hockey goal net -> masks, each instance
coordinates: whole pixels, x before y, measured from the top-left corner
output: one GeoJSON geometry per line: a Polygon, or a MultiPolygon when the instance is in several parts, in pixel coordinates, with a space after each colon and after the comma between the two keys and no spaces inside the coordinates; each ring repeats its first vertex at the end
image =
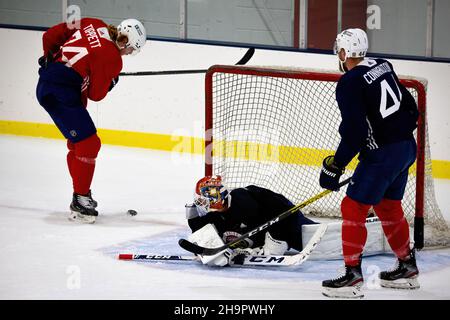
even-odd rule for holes
{"type": "MultiPolygon", "coordinates": [[[[207,72],[205,82],[206,117],[205,122],[205,174],[221,174],[226,185],[231,189],[252,184],[267,188],[284,195],[294,203],[299,203],[323,191],[319,185],[318,180],[323,158],[335,152],[340,140],[338,129],[341,117],[335,98],[335,87],[341,75],[335,72],[299,69],[268,68],[237,66],[213,66],[207,72]]],[[[404,211],[412,227],[416,217],[422,217],[425,224],[425,246],[448,245],[450,230],[440,211],[435,199],[427,132],[426,111],[426,81],[412,78],[402,78],[401,82],[408,88],[417,101],[420,113],[419,125],[415,134],[418,145],[417,161],[411,169],[403,202],[404,211]]],[[[340,217],[340,203],[345,194],[344,190],[330,194],[301,210],[307,215],[324,217],[340,217]]],[[[356,157],[349,165],[342,179],[351,176],[357,164],[356,157]]]]}

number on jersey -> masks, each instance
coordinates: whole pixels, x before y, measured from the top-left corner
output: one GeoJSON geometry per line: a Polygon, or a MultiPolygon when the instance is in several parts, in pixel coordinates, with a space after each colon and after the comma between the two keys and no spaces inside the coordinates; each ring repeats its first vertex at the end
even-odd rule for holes
{"type": "Polygon", "coordinates": [[[393,79],[393,80],[395,84],[398,91],[399,96],[398,98],[394,91],[391,87],[386,79],[380,82],[381,88],[381,89],[380,112],[383,118],[383,119],[389,116],[399,110],[402,98],[402,94],[394,78],[393,79]],[[394,103],[393,105],[389,106],[387,106],[387,97],[388,93],[392,99],[394,103]]]}
{"type": "Polygon", "coordinates": [[[71,67],[77,62],[89,53],[85,47],[67,46],[68,44],[73,43],[81,39],[81,33],[78,29],[73,35],[71,39],[65,43],[65,44],[62,48],[62,59],[66,64],[66,66],[71,67]],[[66,55],[66,53],[77,53],[74,55],[69,59],[66,55]]]}

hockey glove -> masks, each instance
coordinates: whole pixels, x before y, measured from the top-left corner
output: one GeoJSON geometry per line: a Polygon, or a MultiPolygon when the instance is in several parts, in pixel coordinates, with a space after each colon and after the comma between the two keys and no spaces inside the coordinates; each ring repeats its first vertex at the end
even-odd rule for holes
{"type": "Polygon", "coordinates": [[[111,91],[115,86],[118,82],[119,80],[119,76],[118,76],[112,80],[108,91],[111,91]]]}
{"type": "Polygon", "coordinates": [[[319,182],[321,187],[330,190],[335,191],[339,191],[339,180],[341,176],[344,172],[346,168],[341,168],[337,166],[334,162],[334,156],[327,156],[323,161],[323,166],[321,171],[320,176],[319,182]]]}
{"type": "Polygon", "coordinates": [[[41,56],[38,60],[38,64],[43,68],[47,68],[48,64],[52,62],[53,62],[53,54],[50,52],[48,52],[47,55],[45,55],[41,56]]]}

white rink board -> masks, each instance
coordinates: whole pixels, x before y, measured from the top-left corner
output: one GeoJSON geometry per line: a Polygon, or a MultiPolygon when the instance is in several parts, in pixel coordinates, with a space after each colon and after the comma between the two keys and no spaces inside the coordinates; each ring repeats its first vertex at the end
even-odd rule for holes
{"type": "MultiPolygon", "coordinates": [[[[104,100],[98,103],[90,102],[89,110],[98,128],[203,137],[204,117],[204,76],[200,74],[187,75],[132,77],[122,77],[118,84],[104,100]]],[[[37,103],[35,96],[38,66],[37,62],[42,50],[41,40],[42,32],[7,29],[0,29],[0,36],[8,45],[8,50],[0,51],[0,62],[20,61],[20,63],[3,63],[2,71],[5,76],[0,78],[1,101],[0,106],[0,120],[9,120],[46,123],[52,123],[50,118],[37,103]],[[27,49],[23,50],[23,43],[27,44],[27,49]]],[[[235,64],[245,53],[247,48],[240,48],[155,41],[149,41],[141,53],[134,57],[124,57],[124,71],[147,71],[193,69],[205,69],[214,64],[235,64]]],[[[450,63],[440,63],[398,60],[391,60],[398,74],[421,77],[428,79],[428,118],[432,159],[450,161],[450,109],[448,105],[450,98],[450,63]]],[[[313,54],[257,49],[248,65],[293,67],[337,70],[337,62],[335,57],[331,55],[313,54]]]]}

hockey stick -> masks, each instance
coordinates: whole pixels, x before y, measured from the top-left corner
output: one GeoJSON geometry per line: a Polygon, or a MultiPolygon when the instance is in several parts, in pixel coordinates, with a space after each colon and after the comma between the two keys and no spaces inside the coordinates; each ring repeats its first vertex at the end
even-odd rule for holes
{"type": "Polygon", "coordinates": [[[142,260],[163,261],[199,261],[198,257],[194,256],[190,256],[168,255],[155,255],[133,254],[119,254],[118,257],[119,260],[142,260]]]}
{"type": "MultiPolygon", "coordinates": [[[[303,252],[293,255],[260,255],[262,256],[254,255],[238,255],[232,258],[229,264],[232,266],[290,266],[303,263],[306,259],[305,255],[309,256],[310,253],[307,254],[303,252]]],[[[119,254],[118,259],[121,260],[153,261],[181,261],[185,262],[196,261],[200,262],[199,256],[163,255],[128,254],[119,254]]]]}
{"type": "MultiPolygon", "coordinates": [[[[189,70],[177,70],[155,71],[150,71],[128,72],[123,72],[118,75],[122,76],[136,76],[159,75],[170,75],[187,74],[206,73],[208,69],[193,69],[189,70]]],[[[255,48],[249,48],[245,54],[235,65],[245,65],[252,57],[255,51],[255,48]]]]}
{"type": "MultiPolygon", "coordinates": [[[[317,229],[302,251],[296,254],[292,255],[237,255],[231,259],[230,266],[236,267],[243,266],[278,266],[282,267],[297,266],[302,264],[309,258],[313,251],[325,234],[328,229],[328,224],[321,224],[317,229]]],[[[198,256],[161,255],[128,254],[119,254],[118,259],[123,260],[159,261],[196,261],[200,262],[198,256]]],[[[378,217],[370,217],[366,219],[366,223],[371,223],[379,221],[378,217]]]]}
{"type": "MultiPolygon", "coordinates": [[[[204,255],[213,255],[230,248],[233,249],[239,246],[239,242],[247,238],[252,236],[265,229],[273,224],[278,222],[284,219],[297,211],[318,200],[332,192],[331,190],[325,190],[320,193],[282,213],[273,219],[246,233],[232,241],[220,247],[214,248],[206,248],[193,243],[189,241],[184,239],[180,239],[178,243],[182,248],[186,250],[195,254],[204,255]]],[[[351,179],[351,177],[339,183],[339,188],[349,183],[351,179]]]]}
{"type": "MultiPolygon", "coordinates": [[[[233,257],[230,262],[230,266],[289,266],[300,265],[308,259],[313,250],[320,241],[327,230],[327,225],[322,223],[318,228],[306,246],[300,253],[293,255],[247,255],[241,254],[233,257]]],[[[133,260],[156,261],[201,261],[197,256],[162,255],[154,255],[122,254],[118,254],[118,260],[133,260]]]]}

